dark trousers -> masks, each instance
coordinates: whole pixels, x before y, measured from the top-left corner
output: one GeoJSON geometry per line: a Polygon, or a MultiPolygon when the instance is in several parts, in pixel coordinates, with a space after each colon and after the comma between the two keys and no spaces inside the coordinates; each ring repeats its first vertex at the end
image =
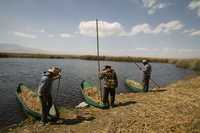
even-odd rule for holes
{"type": "Polygon", "coordinates": [[[110,88],[104,87],[104,92],[103,99],[103,103],[108,106],[110,106],[110,105],[111,103],[111,107],[112,106],[114,106],[115,96],[115,88],[110,88]],[[110,102],[111,102],[110,104],[109,101],[109,94],[110,96],[110,102]]]}
{"type": "Polygon", "coordinates": [[[42,105],[42,114],[41,121],[46,123],[47,121],[47,117],[49,114],[50,109],[52,105],[52,96],[50,95],[43,95],[45,96],[40,96],[40,100],[42,105]]]}
{"type": "Polygon", "coordinates": [[[144,78],[143,81],[143,90],[144,92],[148,92],[149,90],[149,82],[150,78],[144,78]]]}

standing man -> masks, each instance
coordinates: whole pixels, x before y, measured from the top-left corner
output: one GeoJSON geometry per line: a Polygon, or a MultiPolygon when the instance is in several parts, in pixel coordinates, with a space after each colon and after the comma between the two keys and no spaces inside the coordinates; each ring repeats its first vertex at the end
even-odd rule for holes
{"type": "Polygon", "coordinates": [[[114,107],[115,95],[115,88],[119,87],[118,86],[118,82],[116,73],[112,68],[111,70],[111,66],[107,65],[106,65],[102,72],[101,72],[99,77],[104,80],[104,85],[103,98],[103,102],[108,108],[111,104],[111,107],[114,107]],[[110,94],[110,102],[109,104],[109,100],[108,98],[110,94]]]}
{"type": "Polygon", "coordinates": [[[44,72],[39,85],[38,90],[38,95],[40,99],[42,107],[42,113],[41,122],[44,124],[48,123],[47,122],[47,117],[49,114],[50,109],[52,106],[52,94],[51,96],[52,85],[53,81],[61,77],[61,69],[60,69],[56,67],[52,67],[46,72],[44,72]]]}
{"type": "Polygon", "coordinates": [[[147,60],[142,60],[142,62],[144,66],[145,67],[139,69],[143,71],[143,88],[144,92],[148,92],[149,90],[149,81],[151,77],[151,73],[152,71],[151,66],[148,62],[147,60]]]}

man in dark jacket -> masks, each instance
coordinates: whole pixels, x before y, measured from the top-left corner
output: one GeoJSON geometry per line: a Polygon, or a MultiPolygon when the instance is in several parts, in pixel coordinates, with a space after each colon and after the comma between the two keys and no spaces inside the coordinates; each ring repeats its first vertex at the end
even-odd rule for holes
{"type": "Polygon", "coordinates": [[[100,79],[103,79],[104,81],[103,102],[108,108],[111,104],[111,107],[114,107],[115,95],[115,88],[119,87],[118,86],[118,82],[116,73],[112,68],[111,70],[111,66],[107,65],[106,65],[102,72],[100,74],[100,79]],[[110,94],[110,103],[109,105],[109,100],[108,98],[110,94]]]}
{"type": "Polygon", "coordinates": [[[51,67],[53,68],[48,69],[48,71],[43,73],[43,75],[40,82],[38,89],[38,95],[40,99],[42,106],[42,113],[41,122],[43,122],[43,124],[47,123],[47,117],[49,114],[50,109],[52,106],[52,94],[51,96],[52,85],[53,81],[61,77],[61,73],[60,75],[61,70],[60,69],[56,67],[51,67]]]}
{"type": "Polygon", "coordinates": [[[142,62],[144,66],[143,68],[139,68],[143,71],[143,88],[144,92],[148,92],[149,90],[149,81],[151,77],[151,73],[152,71],[151,66],[148,62],[147,60],[143,60],[142,62]]]}

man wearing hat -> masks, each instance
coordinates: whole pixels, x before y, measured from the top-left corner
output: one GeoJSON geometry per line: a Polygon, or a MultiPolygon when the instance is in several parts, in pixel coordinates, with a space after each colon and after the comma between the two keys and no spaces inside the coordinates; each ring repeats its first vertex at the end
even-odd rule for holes
{"type": "Polygon", "coordinates": [[[152,71],[151,66],[148,62],[147,60],[142,60],[142,62],[144,66],[145,67],[139,69],[143,71],[143,88],[144,92],[148,92],[149,88],[149,81],[151,77],[151,73],[152,71]]]}
{"type": "Polygon", "coordinates": [[[51,68],[47,70],[49,71],[43,73],[38,89],[38,95],[40,99],[42,106],[42,114],[41,121],[43,124],[47,123],[47,117],[49,114],[50,109],[52,105],[52,98],[51,94],[52,86],[53,81],[61,77],[60,71],[61,73],[61,71],[62,70],[56,67],[51,67],[51,68]]]}
{"type": "Polygon", "coordinates": [[[115,95],[115,88],[119,87],[118,86],[118,82],[116,72],[110,67],[112,66],[106,65],[102,72],[101,72],[99,77],[104,80],[104,85],[103,98],[103,102],[108,108],[111,104],[111,107],[114,107],[115,95]],[[110,94],[110,103],[109,105],[109,100],[108,98],[110,94]]]}

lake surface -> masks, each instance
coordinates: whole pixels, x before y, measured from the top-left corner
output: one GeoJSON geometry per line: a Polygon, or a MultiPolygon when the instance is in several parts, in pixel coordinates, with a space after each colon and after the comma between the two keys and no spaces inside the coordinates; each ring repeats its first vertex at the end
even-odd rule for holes
{"type": "MultiPolygon", "coordinates": [[[[21,110],[19,104],[17,103],[15,94],[16,88],[19,83],[23,83],[32,88],[37,88],[42,73],[47,70],[51,66],[57,66],[62,68],[62,76],[61,83],[58,95],[56,102],[59,105],[69,107],[74,107],[83,100],[80,90],[80,84],[82,80],[89,80],[97,83],[97,61],[92,61],[69,59],[26,59],[4,58],[0,60],[0,128],[14,123],[19,122],[25,118],[24,114],[21,110]]],[[[188,75],[194,73],[190,70],[178,68],[174,65],[168,64],[155,63],[151,63],[153,71],[152,74],[152,78],[159,83],[162,87],[170,83],[183,78],[188,75]]],[[[136,66],[132,63],[102,61],[101,66],[108,64],[113,66],[117,73],[119,82],[119,88],[117,89],[117,93],[123,93],[128,92],[124,84],[124,80],[127,78],[136,80],[141,81],[142,77],[142,74],[136,66]]],[[[55,81],[54,86],[53,94],[57,93],[56,92],[57,81],[55,81]]]]}

